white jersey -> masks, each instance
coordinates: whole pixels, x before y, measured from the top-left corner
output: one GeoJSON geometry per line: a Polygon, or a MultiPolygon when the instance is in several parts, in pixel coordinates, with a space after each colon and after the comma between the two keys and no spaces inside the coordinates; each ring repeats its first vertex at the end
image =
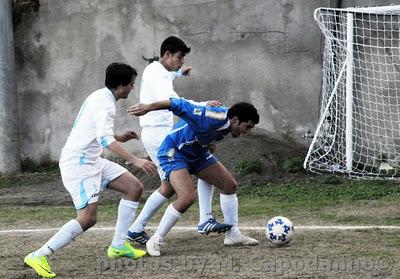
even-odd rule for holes
{"type": "MultiPolygon", "coordinates": [[[[173,90],[173,81],[177,73],[168,71],[159,61],[155,61],[148,65],[144,70],[141,82],[140,95],[140,103],[146,104],[164,100],[167,100],[172,97],[179,98],[178,94],[173,90]]],[[[173,126],[173,114],[168,110],[160,110],[156,111],[150,112],[145,115],[140,117],[140,127],[149,127],[164,126],[172,128],[173,126]]]]}
{"type": "Polygon", "coordinates": [[[103,88],[94,92],[88,96],[82,105],[67,141],[62,151],[60,161],[65,161],[69,160],[76,161],[80,165],[87,164],[91,164],[99,160],[101,154],[104,148],[106,148],[115,140],[114,135],[113,128],[116,109],[115,106],[116,101],[111,91],[107,88],[103,88]]]}

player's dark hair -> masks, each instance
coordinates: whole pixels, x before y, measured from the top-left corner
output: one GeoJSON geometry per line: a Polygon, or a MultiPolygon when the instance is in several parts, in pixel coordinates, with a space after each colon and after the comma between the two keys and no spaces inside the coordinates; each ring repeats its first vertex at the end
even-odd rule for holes
{"type": "Polygon", "coordinates": [[[176,52],[180,51],[184,54],[186,54],[190,52],[191,48],[186,45],[181,39],[174,36],[171,36],[167,38],[162,42],[160,50],[160,57],[163,57],[166,52],[167,51],[168,51],[172,54],[176,53],[176,52]]]}
{"type": "Polygon", "coordinates": [[[137,71],[129,65],[122,63],[112,63],[106,68],[105,75],[106,73],[105,82],[105,86],[110,89],[114,89],[118,87],[120,85],[125,86],[131,83],[133,78],[137,76],[137,71]]]}
{"type": "Polygon", "coordinates": [[[250,120],[255,124],[259,124],[259,116],[257,110],[252,104],[244,102],[239,102],[230,107],[227,115],[229,119],[231,119],[235,116],[238,118],[239,122],[247,122],[250,120]]]}

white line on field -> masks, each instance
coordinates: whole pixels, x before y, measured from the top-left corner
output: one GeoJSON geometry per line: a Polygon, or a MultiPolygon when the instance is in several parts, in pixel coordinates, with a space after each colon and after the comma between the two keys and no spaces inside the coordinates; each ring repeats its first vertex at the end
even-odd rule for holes
{"type": "MultiPolygon", "coordinates": [[[[400,230],[400,226],[360,226],[319,226],[295,226],[295,230],[369,230],[373,229],[390,230],[400,230]]],[[[0,230],[0,234],[22,233],[45,232],[57,231],[61,228],[45,228],[43,229],[20,229],[4,230],[0,230]]],[[[197,229],[196,227],[184,226],[178,226],[173,228],[173,230],[188,231],[196,231],[197,229]]],[[[90,231],[113,231],[115,227],[95,227],[88,230],[90,231]]],[[[266,228],[262,226],[245,226],[239,228],[242,230],[263,230],[266,228]]],[[[153,226],[149,226],[148,229],[154,230],[157,228],[153,226]]]]}

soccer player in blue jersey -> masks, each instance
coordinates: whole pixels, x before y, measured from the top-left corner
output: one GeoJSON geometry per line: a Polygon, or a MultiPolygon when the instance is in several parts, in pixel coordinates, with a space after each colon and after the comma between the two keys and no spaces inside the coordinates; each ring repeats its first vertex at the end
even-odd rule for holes
{"type": "Polygon", "coordinates": [[[196,192],[191,177],[191,173],[220,189],[220,200],[225,223],[233,227],[225,234],[224,245],[257,245],[258,241],[242,234],[238,227],[238,200],[236,194],[237,183],[232,175],[209,151],[209,147],[213,142],[221,140],[229,133],[235,138],[243,134],[249,134],[251,130],[259,121],[259,116],[254,106],[248,103],[237,103],[230,108],[206,106],[180,98],[171,98],[167,100],[146,104],[138,104],[129,108],[128,113],[132,115],[139,116],[155,110],[167,109],[181,118],[172,131],[168,133],[161,145],[157,156],[163,173],[162,179],[169,182],[177,195],[176,201],[168,206],[155,233],[146,243],[147,251],[151,256],[160,256],[160,246],[164,244],[163,240],[167,234],[177,222],[181,216],[193,203],[196,197],[196,192]]]}

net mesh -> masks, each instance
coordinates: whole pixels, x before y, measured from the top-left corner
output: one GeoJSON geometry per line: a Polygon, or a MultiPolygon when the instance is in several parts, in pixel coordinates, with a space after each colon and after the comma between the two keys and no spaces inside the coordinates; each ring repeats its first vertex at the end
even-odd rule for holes
{"type": "Polygon", "coordinates": [[[400,180],[400,44],[399,36],[400,32],[400,6],[387,7],[352,9],[336,9],[320,8],[315,11],[315,18],[325,38],[323,58],[323,71],[322,100],[319,124],[304,164],[305,168],[313,172],[341,174],[359,178],[382,179],[393,179],[400,180]],[[351,111],[346,105],[346,94],[351,98],[351,111]],[[353,31],[353,36],[348,36],[349,30],[353,31]],[[346,119],[346,113],[352,120],[346,119]],[[351,76],[346,74],[351,69],[351,76]],[[350,45],[353,51],[347,50],[350,45]]]}

